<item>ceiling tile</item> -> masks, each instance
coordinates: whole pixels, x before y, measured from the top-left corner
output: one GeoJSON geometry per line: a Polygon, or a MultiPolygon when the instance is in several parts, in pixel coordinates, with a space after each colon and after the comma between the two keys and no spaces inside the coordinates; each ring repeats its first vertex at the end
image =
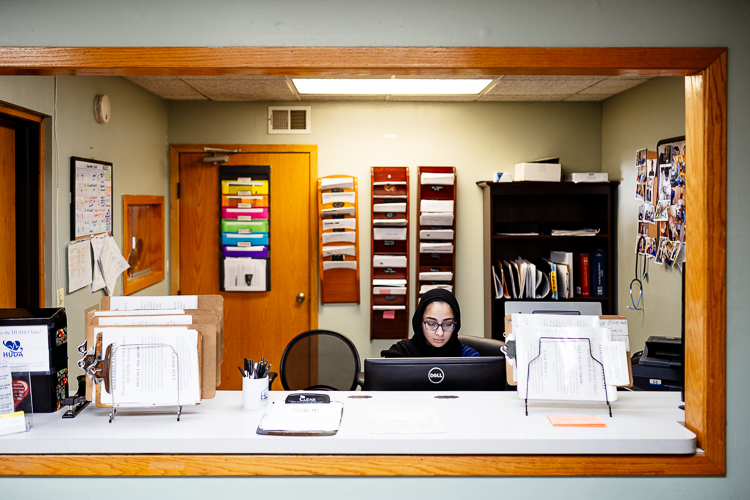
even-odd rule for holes
{"type": "Polygon", "coordinates": [[[486,94],[489,95],[495,95],[499,94],[508,95],[518,95],[573,94],[581,91],[607,78],[603,76],[524,76],[508,75],[498,81],[496,85],[486,94]]]}
{"type": "Polygon", "coordinates": [[[479,97],[477,100],[482,102],[487,101],[506,101],[510,102],[531,101],[562,101],[571,95],[569,94],[530,94],[508,95],[497,95],[488,93],[479,97]]]}
{"type": "Polygon", "coordinates": [[[177,77],[173,76],[132,76],[127,78],[134,83],[157,95],[158,96],[168,100],[206,100],[207,98],[177,77]]]}
{"type": "Polygon", "coordinates": [[[388,100],[391,101],[397,101],[404,102],[408,101],[417,102],[467,102],[476,101],[479,96],[477,95],[391,95],[388,100]]]}
{"type": "Polygon", "coordinates": [[[565,99],[565,101],[601,101],[608,98],[612,96],[612,94],[588,94],[581,93],[572,95],[565,99]]]}
{"type": "Polygon", "coordinates": [[[595,84],[588,88],[582,90],[579,94],[609,94],[610,96],[623,91],[630,89],[643,83],[649,79],[648,77],[612,77],[595,84]]]}
{"type": "Polygon", "coordinates": [[[287,83],[285,77],[281,76],[260,77],[250,76],[222,76],[218,77],[190,76],[184,76],[182,80],[210,99],[218,101],[282,101],[297,100],[296,96],[287,83]]]}

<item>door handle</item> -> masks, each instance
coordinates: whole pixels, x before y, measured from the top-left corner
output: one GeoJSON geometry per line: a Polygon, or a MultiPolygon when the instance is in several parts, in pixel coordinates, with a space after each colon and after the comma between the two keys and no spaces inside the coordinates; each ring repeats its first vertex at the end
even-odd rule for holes
{"type": "Polygon", "coordinates": [[[304,301],[306,297],[304,293],[299,293],[296,297],[296,301],[299,303],[305,302],[304,301]]]}

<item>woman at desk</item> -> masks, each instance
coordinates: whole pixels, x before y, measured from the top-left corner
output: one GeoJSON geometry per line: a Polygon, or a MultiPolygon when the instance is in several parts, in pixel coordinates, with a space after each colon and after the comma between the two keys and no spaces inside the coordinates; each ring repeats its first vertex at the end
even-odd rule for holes
{"type": "Polygon", "coordinates": [[[480,355],[475,349],[461,344],[457,335],[460,328],[460,309],[457,301],[453,294],[443,289],[434,289],[424,293],[411,320],[414,334],[411,339],[399,341],[388,349],[381,351],[381,356],[386,357],[475,357],[480,355]]]}

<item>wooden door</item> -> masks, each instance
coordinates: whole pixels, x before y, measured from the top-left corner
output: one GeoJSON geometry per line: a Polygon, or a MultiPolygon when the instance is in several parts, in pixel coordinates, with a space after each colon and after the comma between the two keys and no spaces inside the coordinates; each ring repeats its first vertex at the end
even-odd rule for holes
{"type": "Polygon", "coordinates": [[[269,226],[270,274],[270,292],[219,292],[220,238],[220,186],[217,166],[201,161],[208,153],[180,152],[179,159],[179,288],[180,294],[221,294],[224,298],[224,355],[220,390],[237,390],[241,388],[241,378],[237,368],[245,357],[258,361],[262,356],[271,360],[273,371],[277,371],[284,348],[295,335],[312,328],[317,319],[316,313],[311,323],[311,312],[317,309],[317,284],[315,271],[317,267],[316,235],[312,228],[312,181],[317,175],[315,148],[307,152],[266,152],[230,154],[228,165],[271,165],[269,226]],[[299,294],[304,294],[304,301],[298,301],[299,294]]]}
{"type": "Polygon", "coordinates": [[[0,122],[0,236],[0,277],[0,308],[16,308],[16,260],[15,181],[15,129],[0,122]]]}

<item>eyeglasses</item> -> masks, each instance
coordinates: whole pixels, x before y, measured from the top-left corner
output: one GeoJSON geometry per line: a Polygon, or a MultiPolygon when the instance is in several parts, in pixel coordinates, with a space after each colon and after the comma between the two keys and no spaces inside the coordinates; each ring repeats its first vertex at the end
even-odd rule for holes
{"type": "Polygon", "coordinates": [[[448,322],[440,324],[436,322],[430,321],[422,321],[428,331],[437,331],[438,327],[441,327],[445,333],[449,333],[453,332],[457,324],[458,323],[452,322],[448,322]]]}

